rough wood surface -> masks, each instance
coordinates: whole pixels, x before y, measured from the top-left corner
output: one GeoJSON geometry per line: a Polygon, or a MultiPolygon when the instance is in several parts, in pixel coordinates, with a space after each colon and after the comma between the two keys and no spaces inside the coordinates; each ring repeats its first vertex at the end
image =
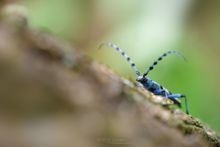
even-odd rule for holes
{"type": "Polygon", "coordinates": [[[69,45],[47,34],[37,32],[28,28],[25,22],[18,26],[7,22],[0,22],[0,131],[0,146],[4,147],[8,146],[13,147],[48,147],[79,146],[85,147],[112,146],[132,146],[162,147],[166,146],[173,147],[199,146],[203,147],[214,146],[220,146],[220,136],[197,119],[178,110],[172,110],[161,105],[167,103],[166,99],[152,95],[151,93],[138,87],[133,83],[120,77],[109,69],[92,60],[69,45]]]}

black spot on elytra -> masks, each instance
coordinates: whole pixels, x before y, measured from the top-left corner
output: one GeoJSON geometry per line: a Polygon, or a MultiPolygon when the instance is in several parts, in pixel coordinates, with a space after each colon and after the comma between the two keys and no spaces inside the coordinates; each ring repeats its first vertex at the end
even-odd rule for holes
{"type": "Polygon", "coordinates": [[[125,52],[120,53],[124,56],[125,54],[125,52]]]}
{"type": "Polygon", "coordinates": [[[130,65],[133,67],[136,65],[133,63],[130,65]]]}
{"type": "Polygon", "coordinates": [[[156,89],[152,87],[148,89],[149,91],[154,92],[156,89]]]}
{"type": "Polygon", "coordinates": [[[162,60],[162,57],[159,57],[158,60],[162,60]]]}
{"type": "Polygon", "coordinates": [[[157,65],[157,62],[154,62],[153,65],[157,65]]]}
{"type": "Polygon", "coordinates": [[[127,57],[127,61],[130,61],[130,57],[127,57]]]}

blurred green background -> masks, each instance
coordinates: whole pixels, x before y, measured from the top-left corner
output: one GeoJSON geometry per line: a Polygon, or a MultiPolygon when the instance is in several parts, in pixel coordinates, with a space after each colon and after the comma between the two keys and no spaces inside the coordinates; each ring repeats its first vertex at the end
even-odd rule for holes
{"type": "Polygon", "coordinates": [[[186,0],[182,1],[176,0],[111,0],[110,1],[104,0],[29,0],[25,1],[18,1],[28,8],[29,22],[31,26],[39,30],[46,31],[70,42],[77,48],[85,51],[94,59],[111,67],[118,73],[124,77],[135,79],[135,75],[130,67],[122,57],[114,50],[108,47],[104,47],[100,52],[97,48],[102,42],[110,41],[116,44],[126,51],[131,57],[142,72],[156,59],[163,53],[169,50],[179,50],[187,57],[188,61],[187,63],[175,56],[171,56],[167,58],[152,71],[149,75],[152,79],[160,83],[168,89],[173,92],[186,94],[189,99],[189,108],[191,115],[199,118],[220,132],[220,118],[219,114],[220,110],[220,77],[220,4],[220,0],[207,1],[209,0],[186,0]]]}

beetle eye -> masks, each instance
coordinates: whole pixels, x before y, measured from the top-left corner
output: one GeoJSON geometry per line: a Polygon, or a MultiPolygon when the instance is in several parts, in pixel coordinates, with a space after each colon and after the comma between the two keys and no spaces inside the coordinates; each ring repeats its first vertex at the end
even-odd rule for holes
{"type": "Polygon", "coordinates": [[[141,81],[139,82],[147,82],[147,78],[143,78],[139,80],[141,81]]]}

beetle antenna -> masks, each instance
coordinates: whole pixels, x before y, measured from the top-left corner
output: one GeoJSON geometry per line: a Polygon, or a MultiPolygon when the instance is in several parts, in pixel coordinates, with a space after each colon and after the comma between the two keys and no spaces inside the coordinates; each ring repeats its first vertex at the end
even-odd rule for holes
{"type": "Polygon", "coordinates": [[[121,54],[127,61],[130,65],[134,71],[136,75],[136,76],[140,76],[141,75],[135,64],[127,54],[120,48],[116,45],[112,43],[108,42],[109,43],[102,43],[99,47],[98,49],[100,49],[105,45],[109,46],[109,47],[113,48],[121,54]]]}
{"type": "Polygon", "coordinates": [[[160,56],[156,61],[154,61],[152,65],[147,68],[146,72],[144,72],[143,77],[147,76],[149,72],[153,70],[154,68],[158,63],[158,62],[163,61],[161,60],[171,54],[173,54],[177,55],[181,57],[186,61],[187,61],[185,57],[184,57],[182,53],[178,52],[179,51],[171,50],[173,51],[169,51],[160,56]]]}

